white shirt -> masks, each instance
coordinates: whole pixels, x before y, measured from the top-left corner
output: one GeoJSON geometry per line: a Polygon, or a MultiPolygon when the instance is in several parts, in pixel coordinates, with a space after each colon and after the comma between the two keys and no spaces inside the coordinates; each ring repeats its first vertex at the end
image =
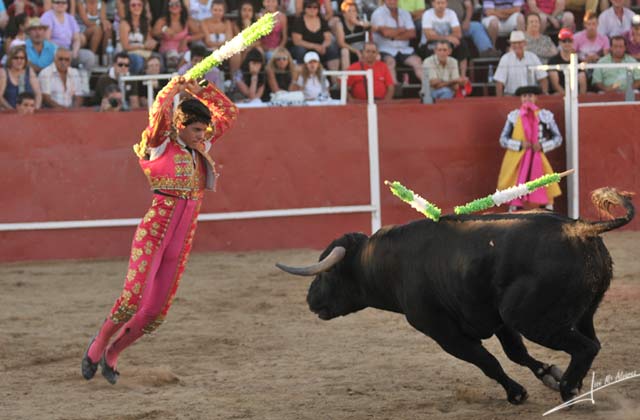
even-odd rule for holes
{"type": "Polygon", "coordinates": [[[42,70],[38,76],[42,94],[50,95],[53,100],[62,106],[68,108],[72,106],[74,96],[83,96],[82,88],[80,76],[77,69],[70,67],[67,69],[66,82],[62,81],[59,73],[54,62],[42,70]]]}
{"type": "Polygon", "coordinates": [[[295,83],[302,88],[305,100],[317,100],[319,95],[324,92],[324,93],[328,94],[329,83],[326,78],[323,78],[323,83],[314,75],[310,76],[305,83],[302,75],[300,75],[295,83]]]}
{"type": "MultiPolygon", "coordinates": [[[[376,26],[395,28],[416,29],[411,16],[408,11],[398,8],[398,21],[393,17],[390,10],[386,5],[382,5],[373,12],[371,19],[371,25],[376,26]]],[[[376,31],[373,35],[373,42],[377,45],[380,52],[384,52],[393,56],[399,53],[409,55],[414,53],[414,49],[410,45],[410,40],[392,40],[384,36],[376,31]]]]}
{"type": "Polygon", "coordinates": [[[601,13],[598,19],[598,32],[608,37],[619,35],[622,35],[630,30],[631,28],[632,19],[635,14],[631,9],[623,8],[623,13],[622,22],[615,14],[613,7],[610,7],[601,13]]]}
{"type": "Polygon", "coordinates": [[[535,85],[538,81],[547,77],[547,71],[537,70],[533,72],[527,69],[531,66],[541,65],[539,58],[535,54],[525,50],[522,60],[519,60],[514,52],[507,53],[502,56],[494,75],[494,80],[504,84],[504,94],[513,95],[520,86],[535,85]]]}
{"type": "Polygon", "coordinates": [[[420,44],[425,44],[427,40],[423,29],[431,29],[441,36],[447,36],[452,34],[452,28],[459,27],[460,25],[457,15],[452,9],[446,8],[442,17],[437,16],[433,8],[424,12],[422,18],[422,25],[423,31],[420,44]]]}

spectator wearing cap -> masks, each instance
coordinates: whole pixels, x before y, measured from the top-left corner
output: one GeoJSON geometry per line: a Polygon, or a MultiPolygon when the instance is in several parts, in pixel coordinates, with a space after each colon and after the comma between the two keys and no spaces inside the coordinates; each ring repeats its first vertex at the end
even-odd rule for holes
{"type": "Polygon", "coordinates": [[[304,56],[304,65],[296,82],[297,85],[303,92],[305,100],[321,100],[330,98],[328,90],[329,86],[329,82],[323,74],[323,68],[318,54],[314,51],[309,51],[304,56]]]}
{"type": "Polygon", "coordinates": [[[77,69],[70,67],[71,61],[71,52],[67,49],[63,47],[59,47],[56,52],[54,63],[48,66],[40,72],[38,77],[42,92],[43,104],[50,108],[61,108],[82,107],[83,95],[80,75],[77,69]]]}
{"type": "MultiPolygon", "coordinates": [[[[553,173],[553,170],[546,156],[547,153],[561,146],[562,138],[552,112],[537,106],[537,98],[541,91],[538,86],[522,86],[517,89],[515,94],[520,97],[521,104],[520,108],[510,112],[500,136],[499,143],[506,150],[502,163],[499,175],[497,188],[501,190],[533,180],[541,176],[553,173]]],[[[537,190],[521,198],[509,202],[509,211],[524,208],[546,207],[548,209],[553,209],[554,198],[560,196],[561,192],[557,182],[537,190]]]]}
{"type": "MultiPolygon", "coordinates": [[[[596,68],[593,73],[592,80],[593,85],[599,90],[605,92],[624,92],[627,88],[627,71],[623,68],[596,68]]],[[[626,39],[622,36],[615,36],[611,38],[611,48],[610,53],[598,60],[598,64],[619,63],[638,63],[635,59],[626,53],[626,39]]],[[[640,70],[633,70],[632,76],[634,89],[640,88],[640,70]]]]}
{"type": "Polygon", "coordinates": [[[35,95],[31,92],[23,92],[18,94],[16,108],[18,115],[31,115],[35,113],[36,107],[36,102],[35,95]]]}
{"type": "Polygon", "coordinates": [[[635,14],[632,10],[624,7],[624,0],[611,0],[611,7],[603,11],[598,18],[598,32],[610,38],[617,35],[622,35],[630,30],[632,19],[635,14]]]}
{"type": "Polygon", "coordinates": [[[548,94],[548,80],[546,71],[540,70],[530,71],[529,67],[541,65],[539,58],[534,54],[525,50],[526,42],[525,34],[521,31],[513,31],[510,35],[509,41],[511,47],[511,51],[503,55],[500,60],[494,76],[496,84],[496,96],[510,95],[514,95],[517,89],[522,86],[534,85],[539,82],[543,94],[548,94]]]}
{"type": "Polygon", "coordinates": [[[321,62],[327,66],[330,70],[338,70],[340,62],[340,53],[336,43],[332,41],[332,35],[326,20],[319,13],[319,2],[316,0],[305,0],[304,5],[304,10],[301,16],[297,17],[292,26],[292,38],[293,46],[291,51],[294,58],[299,64],[303,61],[306,52],[313,51],[317,53],[321,62]]]}
{"type": "Polygon", "coordinates": [[[494,46],[498,35],[505,35],[510,33],[516,29],[520,31],[524,30],[525,26],[525,22],[524,17],[521,11],[524,4],[524,0],[485,0],[483,3],[484,16],[482,22],[488,33],[494,46]]]}
{"type": "Polygon", "coordinates": [[[32,68],[38,73],[44,68],[53,63],[55,53],[57,46],[46,38],[47,25],[43,24],[39,17],[33,17],[28,20],[26,29],[28,37],[25,44],[28,58],[32,68]]]}
{"type": "Polygon", "coordinates": [[[422,65],[420,57],[414,53],[414,49],[409,43],[416,38],[415,26],[411,17],[410,13],[397,7],[398,0],[384,0],[384,4],[378,7],[373,13],[371,19],[371,23],[376,29],[373,35],[373,40],[377,45],[383,60],[387,65],[394,79],[394,83],[397,83],[396,67],[396,63],[403,64],[412,68],[416,78],[421,81],[422,79],[422,65]]]}
{"type": "Polygon", "coordinates": [[[637,60],[640,60],[640,15],[635,15],[632,20],[632,27],[630,31],[625,34],[625,38],[627,43],[627,53],[633,57],[637,60]]]}
{"type": "Polygon", "coordinates": [[[558,53],[558,49],[550,37],[541,32],[541,22],[540,17],[536,12],[531,12],[526,17],[526,30],[525,34],[526,42],[526,50],[536,54],[542,63],[546,64],[549,58],[553,57],[558,53]]]}
{"type": "Polygon", "coordinates": [[[574,35],[574,47],[578,55],[579,60],[588,63],[595,63],[603,56],[609,53],[610,46],[610,42],[608,37],[598,32],[598,19],[596,13],[587,12],[585,15],[583,20],[585,29],[579,32],[574,35]]]}
{"type": "MultiPolygon", "coordinates": [[[[559,31],[558,37],[560,48],[560,52],[555,56],[550,59],[548,64],[555,65],[569,64],[571,54],[575,52],[573,37],[573,33],[568,28],[564,28],[559,31]]],[[[563,71],[553,70],[549,70],[550,92],[565,95],[565,79],[563,71]]],[[[584,71],[579,71],[578,76],[578,81],[579,93],[584,94],[587,90],[587,79],[584,71]]]]}
{"type": "MultiPolygon", "coordinates": [[[[378,53],[377,46],[372,42],[366,42],[361,53],[362,59],[358,62],[351,65],[347,70],[365,70],[372,69],[373,73],[373,91],[374,99],[379,100],[391,100],[394,93],[394,82],[387,65],[377,59],[378,53]]],[[[365,76],[349,76],[347,80],[349,99],[362,100],[367,100],[367,80],[365,76]]]]}
{"type": "Polygon", "coordinates": [[[457,60],[451,57],[451,48],[449,43],[443,39],[437,42],[434,54],[424,60],[423,65],[427,72],[429,80],[431,95],[433,99],[450,99],[454,97],[459,85],[463,85],[469,80],[465,77],[460,77],[457,60]]]}

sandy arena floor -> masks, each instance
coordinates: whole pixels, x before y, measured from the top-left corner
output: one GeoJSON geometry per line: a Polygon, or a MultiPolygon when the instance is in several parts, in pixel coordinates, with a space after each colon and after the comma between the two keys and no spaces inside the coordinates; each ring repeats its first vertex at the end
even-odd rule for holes
{"type": "MultiPolygon", "coordinates": [[[[0,419],[341,419],[540,419],[542,413],[561,403],[559,395],[544,387],[529,371],[508,361],[495,338],[485,342],[509,374],[529,390],[529,400],[522,406],[510,406],[501,387],[475,368],[444,353],[433,341],[410,327],[402,316],[370,309],[328,322],[320,321],[308,309],[305,300],[309,279],[291,277],[274,268],[276,260],[295,265],[317,260],[318,250],[289,251],[193,255],[167,322],[153,336],[146,336],[120,356],[121,379],[115,387],[108,384],[99,374],[89,383],[80,376],[79,365],[85,347],[118,294],[123,281],[126,260],[0,265],[0,419]]],[[[640,373],[640,258],[640,233],[618,232],[604,236],[615,261],[615,280],[597,314],[596,327],[603,348],[592,366],[598,378],[621,371],[640,373]]],[[[581,404],[546,418],[554,419],[640,419],[640,376],[594,393],[596,404],[581,404]]],[[[533,357],[566,366],[568,356],[529,344],[533,357]]]]}

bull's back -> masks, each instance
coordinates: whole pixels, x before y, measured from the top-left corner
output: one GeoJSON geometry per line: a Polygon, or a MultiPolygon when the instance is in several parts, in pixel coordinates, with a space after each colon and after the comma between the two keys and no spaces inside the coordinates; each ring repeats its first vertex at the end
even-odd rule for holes
{"type": "Polygon", "coordinates": [[[551,213],[539,213],[521,216],[515,215],[499,215],[468,217],[446,217],[437,223],[424,220],[391,229],[385,233],[382,248],[390,252],[383,259],[387,273],[397,278],[387,281],[399,281],[406,312],[425,317],[431,311],[444,311],[471,335],[483,338],[489,337],[502,322],[500,305],[505,295],[516,287],[521,294],[534,293],[544,300],[565,293],[579,291],[579,306],[587,306],[608,288],[610,258],[600,238],[579,240],[567,234],[565,227],[571,220],[551,213]],[[590,284],[595,292],[586,291],[585,284],[590,284]]]}

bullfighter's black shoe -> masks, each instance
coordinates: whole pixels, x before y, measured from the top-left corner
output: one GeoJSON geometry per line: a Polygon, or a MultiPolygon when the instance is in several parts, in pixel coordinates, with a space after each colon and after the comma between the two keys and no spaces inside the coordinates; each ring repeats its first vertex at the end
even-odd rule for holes
{"type": "Polygon", "coordinates": [[[113,385],[116,384],[119,377],[119,372],[112,367],[107,364],[106,360],[106,349],[100,361],[101,371],[106,380],[113,385]]]}
{"type": "Polygon", "coordinates": [[[97,336],[96,334],[91,340],[88,346],[82,359],[81,366],[82,375],[87,381],[93,378],[97,370],[99,361],[94,363],[89,357],[88,353],[91,346],[95,340],[97,336]]]}

